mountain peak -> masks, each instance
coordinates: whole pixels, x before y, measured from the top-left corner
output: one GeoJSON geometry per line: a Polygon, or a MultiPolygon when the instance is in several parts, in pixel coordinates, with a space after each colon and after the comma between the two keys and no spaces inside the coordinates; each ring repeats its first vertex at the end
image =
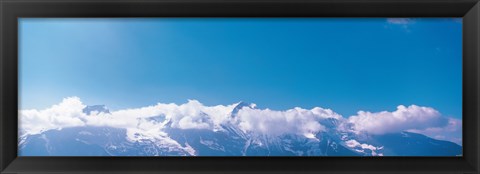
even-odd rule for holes
{"type": "Polygon", "coordinates": [[[253,109],[256,108],[256,104],[252,103],[247,103],[242,101],[238,103],[237,103],[233,110],[232,111],[231,115],[234,116],[243,108],[246,107],[253,109]]]}
{"type": "Polygon", "coordinates": [[[101,113],[105,113],[109,114],[110,113],[108,109],[105,105],[89,105],[91,106],[87,106],[81,111],[84,113],[88,115],[89,115],[93,112],[101,113]]]}

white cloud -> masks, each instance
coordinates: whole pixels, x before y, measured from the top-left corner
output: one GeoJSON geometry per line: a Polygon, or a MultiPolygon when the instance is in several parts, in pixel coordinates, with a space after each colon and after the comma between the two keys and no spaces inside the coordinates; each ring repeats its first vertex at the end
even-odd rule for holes
{"type": "Polygon", "coordinates": [[[153,132],[143,134],[160,134],[164,124],[144,121],[146,117],[161,116],[165,116],[166,121],[171,121],[171,126],[175,128],[186,129],[218,129],[220,124],[227,121],[238,124],[243,131],[249,131],[258,132],[264,134],[279,135],[289,133],[304,135],[309,136],[325,129],[318,121],[327,118],[333,118],[342,119],[342,116],[329,109],[325,109],[317,107],[310,110],[300,108],[296,108],[284,111],[275,111],[267,109],[255,109],[246,107],[240,110],[235,118],[230,115],[236,104],[228,105],[206,106],[195,100],[189,100],[187,103],[179,105],[175,104],[164,104],[160,103],[156,105],[139,108],[120,110],[109,113],[105,113],[91,112],[89,116],[81,111],[85,106],[78,97],[71,97],[65,99],[59,104],[44,110],[24,110],[20,111],[21,127],[22,132],[30,134],[36,134],[49,129],[59,129],[67,127],[82,126],[105,126],[118,128],[150,130],[157,130],[153,132]]]}
{"type": "Polygon", "coordinates": [[[461,23],[459,24],[463,23],[463,18],[458,17],[456,18],[451,18],[451,20],[457,23],[461,23]]]}
{"type": "Polygon", "coordinates": [[[23,132],[27,132],[31,134],[39,133],[46,130],[55,129],[60,129],[64,127],[82,126],[86,124],[80,119],[86,114],[83,114],[82,109],[86,106],[81,103],[80,98],[74,97],[69,98],[65,98],[59,105],[54,105],[50,108],[43,110],[24,110],[19,112],[19,127],[23,132]]]}
{"type": "MultiPolygon", "coordinates": [[[[172,120],[172,127],[184,129],[191,129],[195,128],[200,129],[209,129],[213,128],[215,124],[219,124],[229,117],[229,113],[234,107],[234,105],[223,106],[221,105],[208,107],[195,100],[189,100],[186,104],[178,105],[172,103],[168,104],[159,103],[156,105],[133,109],[118,110],[110,113],[101,113],[98,115],[93,115],[86,119],[88,125],[101,126],[108,126],[126,128],[138,126],[138,119],[163,115],[168,120],[172,120]]],[[[141,123],[147,124],[145,121],[141,123]]]]}
{"type": "Polygon", "coordinates": [[[163,115],[168,120],[172,120],[172,127],[183,129],[212,129],[217,125],[229,118],[231,110],[236,106],[234,104],[226,106],[219,105],[217,106],[207,107],[195,100],[190,100],[186,103],[181,105],[172,104],[164,104],[160,103],[156,105],[132,109],[128,109],[120,110],[109,113],[104,113],[92,112],[88,116],[82,111],[85,106],[78,97],[70,97],[65,99],[59,104],[43,110],[19,110],[19,117],[20,121],[19,124],[21,132],[28,134],[37,134],[50,129],[59,129],[68,127],[83,126],[103,126],[119,128],[136,128],[151,129],[164,126],[161,123],[157,124],[141,120],[145,118],[163,115]]]}
{"type": "Polygon", "coordinates": [[[325,127],[319,123],[320,120],[331,117],[336,118],[341,118],[341,116],[328,109],[323,109],[317,107],[311,110],[301,109],[303,108],[296,108],[284,111],[276,111],[268,109],[261,110],[261,109],[244,108],[238,112],[238,119],[237,121],[240,128],[244,131],[249,131],[272,135],[293,134],[303,135],[311,139],[311,133],[315,134],[326,129],[325,127]]]}
{"type": "Polygon", "coordinates": [[[396,111],[391,112],[385,111],[375,113],[360,111],[354,116],[348,117],[348,122],[352,124],[353,131],[362,132],[367,132],[373,134],[381,134],[399,132],[412,129],[423,130],[429,128],[439,127],[443,127],[447,125],[448,121],[445,117],[442,117],[440,113],[436,110],[432,108],[426,107],[422,107],[414,105],[407,107],[402,105],[398,106],[396,111]]]}
{"type": "Polygon", "coordinates": [[[387,22],[391,24],[398,24],[403,25],[410,24],[414,22],[414,20],[410,18],[387,18],[387,22]]]}
{"type": "Polygon", "coordinates": [[[365,150],[370,150],[372,156],[380,156],[380,154],[376,154],[378,153],[375,151],[383,149],[383,147],[376,147],[372,145],[363,143],[359,143],[358,141],[352,139],[352,140],[345,141],[346,146],[356,149],[357,152],[365,152],[365,150]]]}
{"type": "Polygon", "coordinates": [[[410,28],[410,24],[411,25],[415,23],[415,20],[411,18],[387,18],[386,22],[387,22],[388,25],[383,26],[386,28],[390,28],[392,26],[398,26],[402,28],[405,32],[409,33],[411,32],[410,28]]]}
{"type": "Polygon", "coordinates": [[[448,118],[448,122],[447,126],[443,127],[435,127],[429,128],[422,130],[413,129],[407,131],[411,132],[423,134],[432,138],[436,139],[449,141],[462,145],[462,121],[458,119],[450,118],[448,118]]]}
{"type": "Polygon", "coordinates": [[[60,103],[44,110],[19,110],[19,122],[20,134],[37,134],[47,130],[81,126],[103,126],[127,129],[129,139],[135,139],[135,133],[139,133],[144,138],[166,139],[166,133],[162,131],[169,121],[172,127],[182,129],[202,129],[219,130],[221,123],[228,122],[238,126],[243,131],[275,136],[285,134],[293,134],[302,135],[308,138],[315,139],[314,135],[326,129],[319,121],[328,118],[337,118],[341,125],[338,129],[342,131],[366,132],[373,134],[381,134],[393,132],[407,131],[421,133],[434,138],[448,140],[456,142],[461,141],[461,120],[448,119],[432,108],[412,105],[408,107],[400,105],[396,111],[390,112],[385,111],[374,113],[361,111],[357,114],[346,119],[331,110],[318,107],[309,110],[298,107],[283,111],[278,111],[267,109],[259,109],[252,107],[245,107],[239,111],[235,117],[230,116],[237,103],[229,105],[205,106],[197,100],[190,100],[186,103],[179,105],[173,103],[167,104],[160,103],[150,106],[138,108],[120,110],[107,113],[92,112],[89,116],[82,111],[85,106],[78,97],[66,98],[60,103]],[[148,117],[156,116],[166,117],[164,122],[148,121],[148,117]]]}

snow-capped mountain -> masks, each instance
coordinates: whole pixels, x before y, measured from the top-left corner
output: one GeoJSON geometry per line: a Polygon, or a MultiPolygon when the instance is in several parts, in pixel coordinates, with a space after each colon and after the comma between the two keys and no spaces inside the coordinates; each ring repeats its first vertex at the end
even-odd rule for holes
{"type": "MultiPolygon", "coordinates": [[[[421,134],[403,131],[394,133],[377,134],[361,133],[349,130],[344,118],[336,116],[328,110],[319,110],[314,121],[298,124],[308,128],[287,128],[289,129],[302,130],[302,134],[288,132],[277,134],[269,134],[267,129],[258,131],[239,119],[242,113],[256,108],[255,104],[241,102],[227,108],[231,111],[225,114],[229,118],[222,121],[212,115],[219,112],[201,111],[192,111],[187,114],[195,114],[188,118],[189,124],[185,124],[184,119],[178,120],[167,114],[158,114],[134,119],[135,126],[126,128],[99,125],[97,126],[87,125],[53,129],[34,134],[22,136],[19,140],[19,156],[26,156],[454,156],[462,154],[462,147],[452,142],[433,139],[421,134]],[[213,124],[212,129],[198,127],[207,127],[213,124]],[[198,124],[190,129],[190,124],[198,124]],[[333,116],[322,116],[326,113],[333,116]]],[[[82,112],[89,116],[94,113],[93,117],[109,117],[112,113],[103,105],[96,105],[83,107],[82,112]]],[[[265,116],[259,113],[258,117],[265,116]]],[[[275,126],[269,128],[274,130],[275,126]]]]}
{"type": "Polygon", "coordinates": [[[102,113],[110,113],[109,109],[104,105],[90,105],[92,106],[87,106],[82,110],[85,114],[89,115],[93,112],[102,113]]]}

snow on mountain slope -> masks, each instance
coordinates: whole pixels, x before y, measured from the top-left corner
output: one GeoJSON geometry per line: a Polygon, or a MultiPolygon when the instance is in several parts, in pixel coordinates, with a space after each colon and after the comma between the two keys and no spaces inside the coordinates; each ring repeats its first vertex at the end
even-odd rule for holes
{"type": "MultiPolygon", "coordinates": [[[[26,156],[454,156],[462,154],[462,147],[449,141],[436,140],[420,134],[405,131],[381,134],[356,130],[354,123],[331,110],[317,107],[310,110],[296,108],[284,111],[277,111],[266,109],[258,109],[255,104],[240,102],[232,105],[207,107],[196,101],[190,101],[184,105],[162,104],[143,108],[111,112],[103,105],[77,107],[81,112],[69,110],[73,117],[83,121],[84,124],[63,126],[53,125],[39,132],[28,133],[27,128],[19,139],[19,156],[26,156]]],[[[42,111],[29,111],[29,113],[42,113],[42,111]]],[[[79,102],[67,101],[79,106],[79,102]]],[[[437,118],[434,114],[428,117],[437,118]]]]}

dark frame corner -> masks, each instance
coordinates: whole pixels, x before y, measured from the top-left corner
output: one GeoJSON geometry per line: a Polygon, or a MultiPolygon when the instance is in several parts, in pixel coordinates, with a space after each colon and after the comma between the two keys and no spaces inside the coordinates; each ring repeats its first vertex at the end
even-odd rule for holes
{"type": "Polygon", "coordinates": [[[0,0],[0,36],[1,40],[0,77],[0,173],[40,173],[44,172],[61,173],[142,173],[152,172],[173,173],[297,173],[458,173],[480,173],[480,139],[479,98],[480,36],[480,0],[296,0],[143,0],[139,1],[131,0],[0,0]],[[118,157],[114,158],[102,157],[97,158],[89,157],[70,158],[66,157],[17,157],[17,117],[18,111],[17,46],[17,19],[23,17],[277,17],[275,16],[296,17],[463,17],[463,115],[464,157],[439,158],[421,157],[411,158],[407,157],[359,158],[270,158],[266,160],[262,158],[164,158],[118,157]],[[346,163],[350,164],[348,168],[341,167],[346,163]],[[214,163],[217,169],[209,168],[214,163]]]}

